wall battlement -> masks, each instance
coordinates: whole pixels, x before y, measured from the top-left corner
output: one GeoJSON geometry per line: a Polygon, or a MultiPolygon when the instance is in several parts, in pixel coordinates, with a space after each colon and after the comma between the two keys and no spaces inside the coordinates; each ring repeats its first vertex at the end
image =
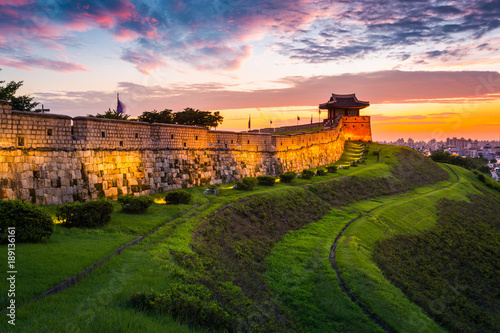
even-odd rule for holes
{"type": "Polygon", "coordinates": [[[106,197],[115,198],[119,195],[157,193],[177,188],[235,181],[247,176],[270,175],[276,176],[286,171],[298,171],[335,162],[341,157],[344,145],[344,135],[341,120],[337,126],[327,130],[279,136],[263,133],[215,131],[200,127],[115,120],[95,118],[13,111],[8,103],[0,101],[0,199],[21,199],[40,204],[57,204],[106,197]]]}

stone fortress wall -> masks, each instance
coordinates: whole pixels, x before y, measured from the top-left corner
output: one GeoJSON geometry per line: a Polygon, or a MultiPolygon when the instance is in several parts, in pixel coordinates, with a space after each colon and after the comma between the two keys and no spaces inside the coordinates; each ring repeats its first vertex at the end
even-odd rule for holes
{"type": "Polygon", "coordinates": [[[299,171],[335,162],[341,157],[344,145],[344,136],[342,120],[332,128],[321,131],[279,136],[263,133],[214,131],[199,127],[190,126],[136,122],[85,117],[76,117],[28,112],[12,111],[9,103],[0,101],[0,199],[20,199],[40,204],[58,204],[106,197],[115,198],[119,195],[157,193],[177,188],[236,181],[246,176],[271,175],[276,176],[286,171],[299,171]]]}

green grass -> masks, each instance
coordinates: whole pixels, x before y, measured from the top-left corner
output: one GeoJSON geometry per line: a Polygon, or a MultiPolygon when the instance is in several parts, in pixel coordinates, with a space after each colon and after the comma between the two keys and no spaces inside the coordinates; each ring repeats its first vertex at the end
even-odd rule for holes
{"type": "Polygon", "coordinates": [[[500,308],[496,306],[500,285],[500,276],[498,275],[500,251],[500,234],[498,230],[500,226],[500,196],[488,195],[469,195],[470,202],[453,200],[442,198],[437,203],[439,221],[435,226],[417,234],[405,234],[384,239],[375,243],[374,259],[387,277],[403,290],[405,295],[420,306],[437,321],[452,331],[461,332],[498,332],[500,325],[500,308]]]}
{"type": "MultiPolygon", "coordinates": [[[[452,184],[449,180],[437,184],[414,189],[410,194],[405,194],[392,197],[385,196],[356,202],[342,208],[343,211],[334,210],[322,219],[306,226],[301,230],[291,232],[279,243],[273,249],[271,255],[268,259],[269,267],[267,274],[271,287],[276,294],[278,302],[288,309],[293,316],[298,319],[305,331],[316,332],[354,332],[377,331],[381,329],[371,322],[363,312],[349,300],[347,296],[341,291],[338,280],[329,260],[330,248],[336,236],[347,222],[362,213],[377,207],[396,203],[406,196],[411,195],[418,195],[452,184]]],[[[378,168],[384,170],[379,175],[383,174],[391,167],[399,165],[398,161],[395,157],[391,156],[383,163],[361,165],[357,169],[349,168],[345,173],[361,174],[364,168],[370,168],[375,172],[378,168]]],[[[366,185],[366,181],[359,180],[360,184],[356,185],[352,182],[347,181],[350,185],[351,190],[349,196],[356,197],[364,197],[371,195],[362,191],[362,184],[366,185]],[[352,191],[359,186],[359,191],[352,191]]],[[[347,190],[339,187],[335,182],[323,182],[322,186],[332,187],[333,194],[339,192],[342,198],[341,202],[351,202],[346,198],[347,190]]],[[[422,320],[429,323],[429,327],[439,329],[433,322],[422,313],[418,313],[414,320],[422,320]]],[[[401,162],[410,165],[415,163],[404,154],[400,156],[401,162]]],[[[390,155],[397,153],[401,148],[384,146],[390,155]]],[[[403,179],[408,178],[404,170],[399,169],[394,173],[403,179]]],[[[414,180],[418,183],[427,181],[419,176],[414,180]]],[[[318,191],[318,195],[327,198],[324,191],[318,191]]],[[[421,223],[418,227],[425,228],[425,223],[421,223]]],[[[333,199],[332,204],[336,203],[338,199],[333,199]]],[[[379,186],[383,186],[386,182],[382,182],[379,186]]],[[[352,241],[357,241],[353,236],[352,241]]],[[[402,185],[401,190],[406,189],[402,185]]],[[[405,306],[410,304],[406,301],[405,306]]]]}
{"type": "MultiPolygon", "coordinates": [[[[394,155],[400,148],[369,143],[370,150],[365,164],[307,180],[296,179],[293,184],[276,183],[273,187],[257,186],[251,192],[231,190],[232,184],[221,184],[219,196],[203,195],[204,187],[186,189],[193,194],[192,204],[177,206],[154,204],[145,216],[120,213],[119,205],[110,224],[101,230],[89,231],[59,228],[47,243],[35,244],[19,244],[17,265],[25,270],[26,277],[17,274],[19,292],[15,298],[21,303],[55,283],[79,272],[90,264],[106,256],[116,248],[178,215],[183,214],[137,244],[127,249],[70,289],[17,308],[17,327],[10,327],[5,320],[0,321],[0,330],[26,332],[80,331],[85,332],[123,332],[148,330],[154,332],[192,332],[203,331],[180,323],[162,311],[144,311],[130,307],[129,298],[134,291],[157,292],[162,293],[172,285],[196,282],[212,276],[238,277],[240,273],[224,269],[226,262],[245,267],[265,267],[264,271],[252,269],[252,283],[272,290],[277,297],[270,297],[268,292],[248,296],[256,308],[246,313],[262,322],[271,321],[269,309],[278,306],[277,312],[296,319],[302,328],[311,332],[376,332],[381,331],[341,291],[334,271],[328,261],[329,249],[338,231],[352,217],[381,205],[374,213],[383,212],[385,207],[396,207],[397,213],[387,210],[388,222],[369,217],[378,227],[393,223],[398,226],[384,231],[359,229],[341,247],[356,250],[343,256],[341,269],[347,274],[349,284],[353,290],[364,285],[371,289],[366,297],[381,296],[379,309],[405,300],[403,294],[379,275],[381,271],[373,267],[367,246],[379,237],[388,237],[394,233],[425,229],[432,225],[435,215],[425,213],[433,207],[431,203],[418,205],[418,196],[434,200],[430,191],[451,183],[445,181],[435,185],[416,188],[407,194],[389,197],[381,197],[350,204],[341,211],[333,210],[321,219],[304,217],[300,223],[303,228],[280,236],[268,243],[261,241],[252,244],[251,235],[269,233],[274,235],[275,221],[280,221],[281,232],[288,228],[286,212],[274,212],[272,206],[280,204],[280,197],[290,195],[285,204],[293,205],[297,193],[306,193],[309,199],[325,203],[310,188],[356,175],[360,178],[388,176],[393,168],[400,166],[399,174],[407,183],[408,172],[403,169],[394,155]],[[237,256],[217,252],[218,246],[231,237],[239,237],[230,243],[237,256]],[[350,272],[352,259],[364,274],[364,267],[368,267],[368,281],[357,280],[357,271],[350,272]],[[242,218],[250,229],[241,229],[239,234],[230,229],[222,232],[224,226],[240,228],[242,218]],[[178,255],[204,260],[181,261],[178,255]],[[260,261],[245,261],[257,252],[260,261]],[[224,215],[218,210],[230,204],[232,208],[226,208],[224,215]],[[372,152],[381,149],[380,160],[372,152]],[[403,223],[414,223],[409,227],[404,227],[403,223]],[[216,228],[217,221],[226,221],[216,228]],[[264,249],[271,250],[269,258],[264,249]],[[232,256],[239,260],[228,261],[232,256]],[[230,215],[236,210],[240,215],[230,215]],[[199,270],[198,264],[207,269],[199,270]]],[[[406,300],[411,310],[406,312],[396,307],[390,315],[414,326],[424,323],[429,328],[439,328],[413,305],[406,300]]],[[[465,175],[462,181],[449,190],[449,197],[464,197],[463,193],[474,191],[469,182],[480,183],[474,176],[465,175]]],[[[346,152],[339,163],[350,163],[361,156],[361,143],[346,142],[346,152]]],[[[237,291],[226,282],[232,280],[222,280],[217,290],[237,291]]],[[[0,260],[6,263],[5,252],[0,246],[0,260]]],[[[159,203],[165,194],[159,194],[154,196],[159,203]]],[[[309,204],[302,211],[314,209],[314,205],[309,204]]],[[[233,281],[242,290],[252,290],[233,281]]],[[[55,207],[46,207],[53,214],[55,207]]],[[[3,286],[2,295],[6,294],[3,286]]]]}
{"type": "Polygon", "coordinates": [[[269,285],[274,292],[279,303],[290,311],[291,315],[301,323],[304,331],[311,332],[384,332],[375,324],[342,292],[336,274],[329,261],[330,248],[336,236],[344,226],[345,222],[354,218],[356,214],[333,210],[319,221],[310,224],[298,231],[293,231],[286,235],[281,242],[274,247],[268,259],[269,268],[266,273],[269,285]]]}
{"type": "MultiPolygon", "coordinates": [[[[16,302],[20,305],[63,281],[68,277],[77,275],[87,267],[112,254],[114,250],[146,233],[161,224],[189,209],[190,205],[165,205],[155,204],[151,206],[146,214],[142,215],[126,214],[121,212],[120,204],[115,203],[115,212],[112,217],[110,224],[101,229],[82,229],[74,228],[68,229],[59,225],[56,225],[54,234],[46,241],[42,243],[22,243],[16,244],[16,264],[17,274],[16,279],[17,285],[16,302]]],[[[7,281],[3,280],[0,283],[0,306],[5,307],[8,301],[7,292],[7,281]]],[[[7,256],[7,245],[0,245],[0,260],[6,272],[7,256]]],[[[55,218],[55,206],[49,206],[44,208],[55,218]]]]}
{"type": "MultiPolygon", "coordinates": [[[[337,251],[338,263],[341,271],[353,293],[367,305],[380,317],[395,330],[407,332],[436,331],[443,330],[425,315],[419,307],[409,301],[401,291],[384,278],[381,270],[377,267],[372,258],[374,244],[378,240],[390,237],[397,234],[416,233],[434,226],[437,220],[437,210],[435,204],[440,198],[450,198],[456,200],[467,200],[466,193],[480,193],[470,183],[479,183],[470,172],[460,168],[452,167],[460,177],[460,182],[449,184],[445,181],[433,186],[421,187],[409,193],[392,198],[383,198],[378,208],[369,214],[364,216],[352,224],[341,239],[337,251]]],[[[365,206],[365,202],[359,202],[349,207],[348,211],[367,212],[372,205],[365,206]]]]}
{"type": "MultiPolygon", "coordinates": [[[[234,201],[259,194],[281,192],[292,185],[277,183],[274,187],[258,186],[250,192],[232,190],[232,184],[221,184],[219,197],[203,195],[204,187],[187,189],[193,194],[193,204],[202,206],[195,208],[191,205],[169,206],[161,204],[164,193],[155,195],[156,201],[160,203],[152,205],[145,215],[122,214],[119,203],[115,203],[115,212],[109,225],[100,230],[90,230],[68,229],[58,226],[54,235],[46,243],[32,244],[18,244],[16,263],[18,269],[16,302],[20,305],[70,276],[74,276],[90,265],[111,254],[113,250],[183,212],[190,211],[199,213],[200,217],[195,218],[183,217],[169,223],[156,234],[149,237],[139,245],[132,247],[144,256],[144,267],[134,267],[134,270],[142,273],[134,275],[133,279],[140,290],[141,282],[144,289],[162,289],[171,278],[175,281],[188,273],[171,261],[170,251],[191,251],[191,235],[200,218],[213,213],[217,208],[234,201]],[[151,274],[161,272],[161,278],[151,274]]],[[[45,311],[49,313],[59,312],[61,302],[68,305],[78,303],[81,297],[71,291],[86,288],[82,293],[91,293],[92,286],[85,281],[60,294],[52,296],[17,310],[21,319],[26,311],[38,313],[36,318],[28,314],[28,327],[33,324],[42,331],[56,330],[59,321],[46,318],[41,313],[45,311]],[[49,303],[48,308],[44,310],[45,302],[49,303]]],[[[120,270],[122,259],[114,258],[103,267],[111,266],[120,270]]],[[[55,218],[56,206],[43,207],[55,218]]],[[[6,285],[2,284],[2,300],[4,306],[8,300],[5,296],[6,285]]],[[[6,263],[6,251],[0,251],[0,260],[6,263]]],[[[118,308],[115,313],[121,313],[118,308]]],[[[101,274],[96,272],[92,276],[101,274]]],[[[123,253],[128,253],[131,249],[123,253]]]]}

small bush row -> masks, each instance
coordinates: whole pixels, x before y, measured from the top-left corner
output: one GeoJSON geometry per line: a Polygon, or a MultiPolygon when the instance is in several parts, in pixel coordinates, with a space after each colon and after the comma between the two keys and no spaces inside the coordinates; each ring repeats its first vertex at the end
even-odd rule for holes
{"type": "Polygon", "coordinates": [[[259,185],[270,186],[274,186],[276,181],[276,178],[272,176],[266,175],[262,175],[257,177],[258,183],[259,185]]]}
{"type": "Polygon", "coordinates": [[[144,195],[140,196],[126,195],[128,196],[119,196],[118,201],[121,205],[124,212],[132,214],[140,214],[145,213],[150,206],[154,203],[154,199],[152,197],[144,195]]]}
{"type": "Polygon", "coordinates": [[[93,201],[89,201],[81,203],[70,203],[57,207],[56,214],[56,218],[61,221],[63,226],[70,228],[70,227],[87,228],[98,228],[107,225],[111,220],[111,216],[114,210],[114,207],[111,201],[107,200],[97,200],[93,201]]]}
{"type": "Polygon", "coordinates": [[[257,185],[258,181],[256,178],[252,177],[245,177],[240,181],[236,182],[236,189],[241,190],[249,191],[253,190],[254,186],[257,185]]]}
{"type": "Polygon", "coordinates": [[[279,178],[280,178],[280,182],[286,183],[290,183],[295,179],[297,174],[295,172],[291,171],[280,175],[279,178]]]}
{"type": "Polygon", "coordinates": [[[326,174],[327,173],[327,169],[325,168],[318,168],[316,171],[317,176],[322,176],[326,174]]]}
{"type": "Polygon", "coordinates": [[[301,178],[306,179],[310,179],[315,175],[315,171],[312,169],[304,169],[301,174],[301,178]]]}
{"type": "Polygon", "coordinates": [[[191,193],[185,190],[182,189],[179,189],[168,192],[165,197],[165,200],[167,204],[189,204],[191,200],[192,196],[191,193]]]}

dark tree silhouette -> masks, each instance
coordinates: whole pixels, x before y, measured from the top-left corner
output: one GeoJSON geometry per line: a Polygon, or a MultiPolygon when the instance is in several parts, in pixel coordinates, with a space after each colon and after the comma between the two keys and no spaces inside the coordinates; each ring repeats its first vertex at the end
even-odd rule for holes
{"type": "MultiPolygon", "coordinates": [[[[5,100],[11,103],[13,110],[26,111],[31,111],[40,103],[36,102],[32,102],[34,98],[27,95],[19,96],[15,96],[18,89],[23,85],[23,81],[12,81],[8,83],[4,86],[2,85],[6,81],[0,81],[0,100],[5,100]]],[[[34,110],[39,112],[40,110],[34,110]]]]}
{"type": "Polygon", "coordinates": [[[171,109],[164,109],[163,111],[159,111],[155,110],[151,111],[144,111],[143,114],[138,117],[137,120],[140,121],[151,123],[164,123],[173,124],[174,122],[174,117],[171,109]]]}

